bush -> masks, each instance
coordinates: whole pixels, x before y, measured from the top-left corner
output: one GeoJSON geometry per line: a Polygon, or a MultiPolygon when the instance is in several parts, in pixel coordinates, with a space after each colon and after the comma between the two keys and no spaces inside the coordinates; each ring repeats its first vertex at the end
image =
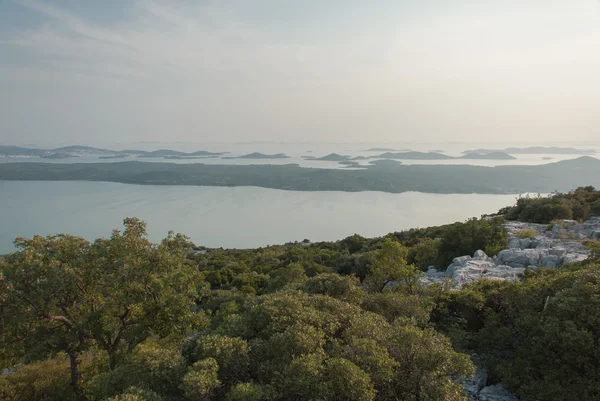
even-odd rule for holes
{"type": "Polygon", "coordinates": [[[106,401],[163,401],[163,398],[157,394],[149,390],[145,390],[134,387],[131,387],[125,392],[117,396],[111,398],[106,401]]]}
{"type": "Polygon", "coordinates": [[[218,371],[219,367],[217,361],[211,358],[209,358],[195,363],[184,377],[181,387],[185,394],[185,397],[193,401],[199,401],[208,400],[221,385],[221,383],[218,378],[218,371]]]}
{"type": "Polygon", "coordinates": [[[547,224],[554,220],[568,219],[585,220],[594,215],[600,215],[600,192],[591,187],[581,187],[568,193],[555,193],[547,197],[540,196],[532,197],[528,196],[518,198],[515,206],[505,208],[499,211],[499,214],[503,216],[508,220],[516,220],[543,224],[547,224]]]}
{"type": "Polygon", "coordinates": [[[249,382],[247,383],[241,383],[236,385],[232,387],[226,395],[225,400],[228,401],[260,401],[265,400],[265,391],[262,386],[249,382]]]}
{"type": "Polygon", "coordinates": [[[524,282],[515,283],[482,281],[448,295],[445,311],[440,307],[436,311],[437,327],[457,321],[463,329],[471,351],[481,356],[493,380],[501,382],[523,399],[546,401],[600,400],[600,382],[597,375],[600,370],[600,331],[597,326],[600,319],[600,264],[589,263],[562,269],[542,269],[535,273],[526,274],[524,282]],[[464,298],[468,293],[470,299],[464,298]]]}
{"type": "Polygon", "coordinates": [[[76,400],[75,395],[70,385],[70,373],[68,360],[64,355],[59,357],[41,362],[18,366],[14,373],[0,376],[0,401],[59,401],[76,400]]]}
{"type": "Polygon", "coordinates": [[[478,250],[483,250],[490,256],[497,254],[500,250],[504,249],[508,242],[508,236],[503,224],[503,219],[497,218],[491,220],[485,219],[471,219],[464,223],[456,223],[446,227],[441,237],[438,253],[437,267],[447,267],[455,257],[466,255],[471,255],[478,250]]]}
{"type": "Polygon", "coordinates": [[[426,238],[425,239],[421,239],[413,246],[409,249],[408,258],[407,257],[408,263],[412,263],[418,266],[421,270],[426,271],[429,266],[436,264],[439,257],[439,251],[441,243],[441,239],[437,238],[436,239],[426,238]]]}

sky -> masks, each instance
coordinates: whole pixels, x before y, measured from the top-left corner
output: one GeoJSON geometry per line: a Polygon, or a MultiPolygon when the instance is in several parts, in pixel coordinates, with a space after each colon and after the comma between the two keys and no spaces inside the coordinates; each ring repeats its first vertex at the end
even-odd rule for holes
{"type": "Polygon", "coordinates": [[[600,139],[600,0],[101,0],[0,0],[0,144],[29,144],[157,141],[214,142],[274,141],[279,142],[503,142],[510,143],[592,142],[600,139]]]}

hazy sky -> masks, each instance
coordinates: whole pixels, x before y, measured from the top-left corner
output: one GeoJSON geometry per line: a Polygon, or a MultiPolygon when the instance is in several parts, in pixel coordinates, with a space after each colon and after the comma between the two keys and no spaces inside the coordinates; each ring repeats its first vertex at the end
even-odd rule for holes
{"type": "Polygon", "coordinates": [[[290,141],[369,142],[416,141],[508,141],[512,142],[591,141],[600,138],[600,0],[171,0],[0,0],[0,143],[20,144],[57,142],[86,143],[102,141],[290,141]]]}

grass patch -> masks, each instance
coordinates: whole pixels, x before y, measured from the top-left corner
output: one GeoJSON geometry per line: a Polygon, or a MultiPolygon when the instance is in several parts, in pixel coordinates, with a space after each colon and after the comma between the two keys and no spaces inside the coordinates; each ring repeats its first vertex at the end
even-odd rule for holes
{"type": "Polygon", "coordinates": [[[531,238],[536,236],[538,234],[537,233],[534,229],[530,228],[526,229],[520,230],[515,233],[518,238],[523,239],[531,238]]]}

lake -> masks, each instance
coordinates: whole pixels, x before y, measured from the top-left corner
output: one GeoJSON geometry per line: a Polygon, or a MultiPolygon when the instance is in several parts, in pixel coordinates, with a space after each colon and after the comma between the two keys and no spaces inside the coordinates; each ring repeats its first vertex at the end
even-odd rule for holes
{"type": "Polygon", "coordinates": [[[171,230],[189,235],[194,243],[210,247],[243,248],[280,244],[307,239],[314,241],[337,240],[356,233],[368,237],[381,236],[394,231],[450,223],[494,212],[503,207],[514,203],[516,195],[445,194],[361,192],[354,193],[326,191],[320,192],[300,192],[248,187],[143,186],[98,182],[66,182],[0,181],[0,254],[14,251],[12,241],[18,236],[30,237],[36,234],[45,235],[67,233],[91,239],[109,236],[112,229],[121,228],[124,217],[137,217],[147,221],[150,240],[159,241],[171,230]]]}

